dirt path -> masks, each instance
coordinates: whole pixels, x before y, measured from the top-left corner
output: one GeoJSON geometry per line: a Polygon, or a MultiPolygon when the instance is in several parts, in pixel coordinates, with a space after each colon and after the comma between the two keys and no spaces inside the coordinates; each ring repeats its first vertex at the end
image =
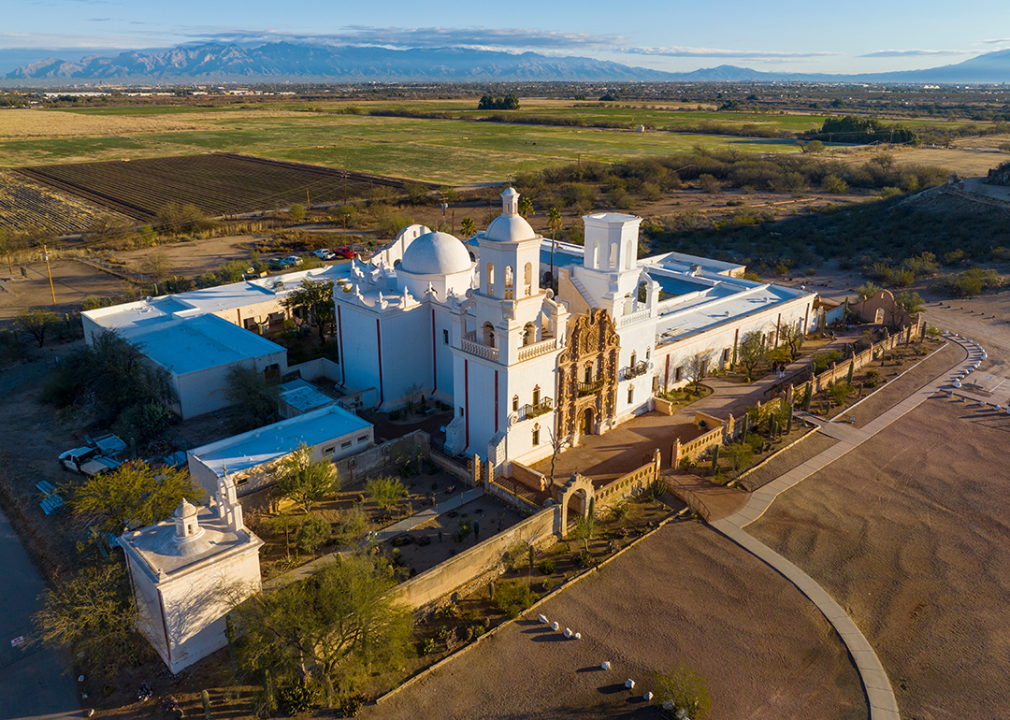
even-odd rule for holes
{"type": "Polygon", "coordinates": [[[727,720],[762,718],[866,718],[867,709],[858,677],[838,638],[813,606],[784,579],[732,543],[697,522],[669,524],[595,574],[544,604],[537,610],[583,634],[582,641],[565,641],[534,620],[516,623],[379,706],[364,710],[362,717],[387,719],[427,717],[451,718],[656,717],[655,712],[639,699],[646,690],[654,690],[653,674],[683,662],[710,679],[714,719],[727,720]],[[625,678],[636,679],[634,694],[623,689],[625,678]],[[598,669],[603,659],[614,664],[609,673],[598,669]]]}

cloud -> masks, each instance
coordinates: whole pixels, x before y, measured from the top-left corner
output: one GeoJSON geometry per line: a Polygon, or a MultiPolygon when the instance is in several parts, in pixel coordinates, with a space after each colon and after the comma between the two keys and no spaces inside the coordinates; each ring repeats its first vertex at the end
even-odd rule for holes
{"type": "Polygon", "coordinates": [[[1000,44],[1010,42],[1010,38],[1005,38],[1003,39],[995,39],[983,40],[976,44],[1000,44]]]}
{"type": "Polygon", "coordinates": [[[105,17],[107,18],[89,18],[88,22],[107,22],[112,20],[112,18],[105,17]]]}
{"type": "Polygon", "coordinates": [[[857,56],[861,58],[886,58],[907,57],[930,56],[954,56],[975,54],[971,51],[957,50],[928,50],[915,49],[911,50],[884,50],[857,56]]]}
{"type": "Polygon", "coordinates": [[[674,46],[661,48],[637,47],[618,48],[618,51],[630,54],[675,57],[746,58],[755,59],[790,59],[841,55],[841,53],[831,52],[792,52],[752,51],[674,46]]]}
{"type": "Polygon", "coordinates": [[[368,45],[398,48],[453,47],[535,48],[540,50],[584,48],[611,49],[625,45],[623,38],[616,34],[594,34],[578,32],[560,32],[521,28],[446,28],[442,27],[412,28],[350,26],[337,33],[286,33],[274,31],[260,31],[189,28],[183,33],[192,38],[218,42],[234,43],[290,41],[348,45],[368,45]]]}

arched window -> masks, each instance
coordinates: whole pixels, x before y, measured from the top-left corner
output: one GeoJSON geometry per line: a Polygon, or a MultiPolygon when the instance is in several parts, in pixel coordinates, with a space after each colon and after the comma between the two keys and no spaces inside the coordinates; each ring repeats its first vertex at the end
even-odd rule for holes
{"type": "Polygon", "coordinates": [[[512,409],[514,412],[519,410],[519,396],[515,394],[512,400],[512,409]]]}
{"type": "Polygon", "coordinates": [[[505,299],[512,299],[514,295],[513,285],[514,287],[514,278],[512,266],[506,266],[505,271],[505,299]]]}
{"type": "Polygon", "coordinates": [[[533,272],[531,263],[527,262],[525,265],[524,273],[525,295],[528,296],[532,294],[532,284],[533,272]]]}
{"type": "Polygon", "coordinates": [[[495,342],[495,334],[493,325],[489,322],[486,322],[483,327],[483,345],[490,347],[496,347],[495,342]]]}
{"type": "Polygon", "coordinates": [[[494,290],[494,267],[492,262],[488,262],[486,268],[486,289],[488,294],[493,294],[494,290]]]}
{"type": "Polygon", "coordinates": [[[538,405],[540,402],[540,387],[538,384],[533,391],[533,405],[538,405]]]}
{"type": "Polygon", "coordinates": [[[631,385],[628,390],[628,404],[633,404],[634,392],[634,385],[631,385]]]}
{"type": "Polygon", "coordinates": [[[612,243],[610,247],[609,270],[618,270],[618,257],[619,245],[616,243],[612,243]]]}
{"type": "Polygon", "coordinates": [[[534,426],[532,433],[532,445],[537,447],[540,443],[540,427],[539,423],[534,426]]]}
{"type": "Polygon", "coordinates": [[[584,382],[588,383],[592,382],[592,363],[585,365],[584,372],[584,382]]]}
{"type": "Polygon", "coordinates": [[[646,360],[649,360],[651,357],[651,347],[647,347],[646,354],[646,360]]]}
{"type": "Polygon", "coordinates": [[[634,366],[637,362],[637,352],[633,351],[630,360],[630,366],[634,366]]]}

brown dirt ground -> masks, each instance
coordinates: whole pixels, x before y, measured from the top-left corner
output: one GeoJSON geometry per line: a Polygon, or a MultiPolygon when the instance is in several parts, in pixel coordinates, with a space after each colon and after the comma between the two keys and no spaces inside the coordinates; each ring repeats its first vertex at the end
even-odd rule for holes
{"type": "Polygon", "coordinates": [[[430,718],[655,717],[655,711],[639,699],[645,691],[655,689],[652,676],[682,661],[709,679],[713,698],[713,716],[725,720],[780,717],[805,718],[865,718],[867,711],[860,682],[846,651],[826,621],[792,585],[729,541],[696,522],[671,523],[593,575],[547,601],[536,610],[583,634],[582,641],[565,641],[534,620],[519,621],[377,707],[365,708],[362,718],[430,718]],[[626,677],[637,681],[633,694],[622,687],[626,677]],[[598,669],[604,659],[614,664],[609,673],[598,669]]]}
{"type": "Polygon", "coordinates": [[[944,399],[931,399],[894,425],[782,496],[750,530],[756,537],[801,566],[844,606],[879,654],[891,680],[905,718],[1004,717],[1010,712],[1010,642],[1004,617],[1010,604],[1010,558],[1005,551],[1010,500],[1006,487],[1005,447],[1010,418],[944,399]]]}
{"type": "Polygon", "coordinates": [[[756,490],[802,464],[835,444],[837,440],[821,434],[814,430],[793,447],[779,455],[770,459],[741,479],[741,485],[751,492],[756,490]]]}

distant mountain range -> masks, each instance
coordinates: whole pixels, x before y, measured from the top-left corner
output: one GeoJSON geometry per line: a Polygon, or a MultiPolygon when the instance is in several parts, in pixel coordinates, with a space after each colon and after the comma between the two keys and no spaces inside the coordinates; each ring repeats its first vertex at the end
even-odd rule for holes
{"type": "Polygon", "coordinates": [[[54,56],[21,66],[5,76],[6,84],[100,81],[124,82],[135,81],[172,83],[213,80],[255,82],[289,80],[324,80],[350,82],[383,81],[503,82],[510,81],[610,81],[782,82],[786,81],[924,83],[968,84],[1010,82],[1010,50],[992,52],[957,64],[915,71],[851,75],[764,72],[728,65],[682,73],[669,73],[583,57],[547,56],[531,52],[518,54],[460,48],[397,50],[376,47],[330,46],[282,42],[248,47],[234,44],[205,44],[151,52],[127,51],[113,57],[92,55],[73,63],[54,56]]]}

